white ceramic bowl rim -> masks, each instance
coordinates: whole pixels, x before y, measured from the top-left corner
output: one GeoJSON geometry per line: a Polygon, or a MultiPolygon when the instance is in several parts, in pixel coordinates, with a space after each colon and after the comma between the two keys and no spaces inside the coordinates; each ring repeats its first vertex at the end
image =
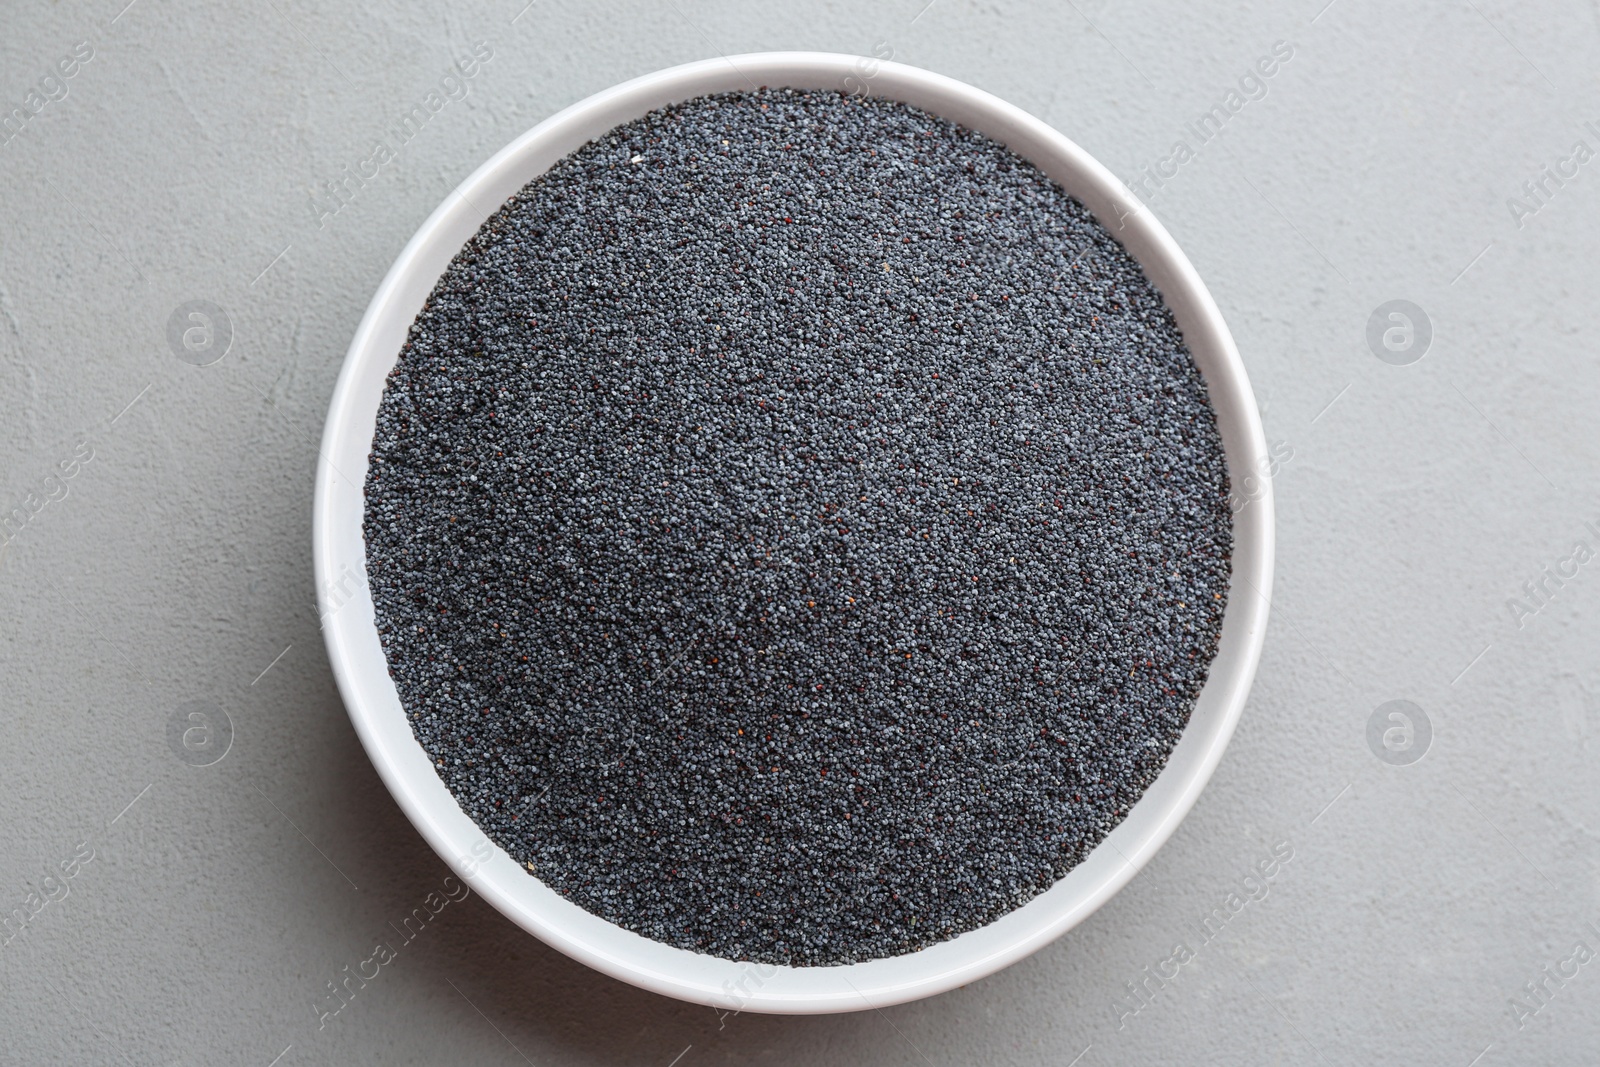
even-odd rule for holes
{"type": "Polygon", "coordinates": [[[1174,831],[1210,777],[1236,725],[1258,662],[1267,618],[1273,560],[1272,498],[1262,429],[1246,373],[1219,311],[1186,257],[1161,225],[1114,176],[1071,141],[1029,114],[983,91],[946,77],[902,64],[837,54],[790,52],[744,55],[681,65],[618,85],[565,109],[522,135],[470,175],[415,233],[377,290],[350,347],[330,405],[315,482],[314,561],[327,648],[340,691],[360,739],[394,798],[430,845],[481,895],[520,926],[574,959],[622,980],[666,995],[730,1010],[788,1013],[838,1012],[890,1005],[935,994],[981,978],[1041,948],[1083,920],[1124,885],[1174,831]],[[362,488],[382,389],[417,312],[454,255],[493,211],[552,163],[619,124],[677,100],[756,86],[854,90],[909,103],[985,134],[1030,161],[1079,199],[1126,245],[1167,301],[1205,378],[1222,435],[1233,486],[1251,476],[1261,491],[1234,516],[1233,573],[1219,650],[1185,732],[1158,778],[1112,833],[1063,879],[1027,904],[984,927],[907,955],[836,967],[786,967],[729,961],[660,944],[598,918],[547,888],[490,841],[460,809],[413,735],[386,667],[365,582],[362,488]]]}

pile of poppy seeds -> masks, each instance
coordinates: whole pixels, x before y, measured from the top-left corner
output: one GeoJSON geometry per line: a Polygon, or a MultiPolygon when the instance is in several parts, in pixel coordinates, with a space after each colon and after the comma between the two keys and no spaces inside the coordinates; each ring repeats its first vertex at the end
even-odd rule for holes
{"type": "Polygon", "coordinates": [[[1222,445],[1202,379],[1165,304],[1130,256],[1076,199],[996,142],[902,103],[821,92],[764,89],[690,99],[625,124],[560,161],[498,209],[454,259],[417,317],[382,396],[365,492],[369,578],[388,667],[416,736],[465,813],[536,878],[590,912],[654,940],[721,958],[831,966],[910,952],[984,925],[1052,886],[1116,826],[1164,766],[1206,678],[1223,618],[1232,540],[1222,445]]]}

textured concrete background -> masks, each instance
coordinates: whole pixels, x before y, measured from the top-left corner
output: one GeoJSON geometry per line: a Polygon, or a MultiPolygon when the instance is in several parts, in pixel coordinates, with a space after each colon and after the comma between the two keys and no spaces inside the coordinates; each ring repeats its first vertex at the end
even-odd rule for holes
{"type": "Polygon", "coordinates": [[[0,506],[21,506],[0,553],[0,908],[0,1061],[151,1064],[481,1063],[1344,1064],[1592,1064],[1600,1042],[1600,799],[1593,781],[1600,731],[1600,506],[1595,258],[1600,248],[1600,14],[1592,0],[1183,4],[1174,0],[754,4],[681,0],[592,5],[500,0],[384,6],[280,0],[222,6],[191,0],[26,0],[8,5],[0,57],[0,159],[0,506]],[[310,557],[311,478],[326,405],[346,346],[376,284],[425,215],[486,156],[553,111],[625,78],[695,58],[786,47],[885,54],[975,83],[1045,118],[1131,182],[1147,164],[1169,173],[1149,201],[1195,262],[1231,323],[1279,454],[1279,580],[1265,659],[1235,741],[1195,811],[1147,870],[1088,922],[1026,962],[933,1001],[836,1018],[724,1017],[615,983],[545,948],[475,897],[449,906],[321,1030],[317,999],[449,873],[402,818],[368,763],[343,712],[320,642],[310,557]],[[326,188],[371,157],[373,143],[480,41],[493,57],[368,181],[336,201],[326,188]],[[1392,366],[1368,344],[1368,319],[1395,298],[1421,306],[1433,334],[1421,361],[1392,366]],[[1226,95],[1281,40],[1293,55],[1227,107],[1226,95]],[[168,319],[194,299],[220,307],[184,341],[168,319]],[[1204,146],[1191,125],[1217,103],[1228,118],[1204,146]],[[1275,845],[1293,855],[1264,883],[1252,873],[1275,845]],[[1415,702],[1407,720],[1371,717],[1391,699],[1415,702]]]}

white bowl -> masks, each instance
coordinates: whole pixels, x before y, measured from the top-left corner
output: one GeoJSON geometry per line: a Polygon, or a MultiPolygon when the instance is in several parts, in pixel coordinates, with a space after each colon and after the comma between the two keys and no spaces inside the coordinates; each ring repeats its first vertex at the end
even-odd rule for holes
{"type": "Polygon", "coordinates": [[[880,1007],[936,994],[986,976],[1041,948],[1079,923],[1121,888],[1170,836],[1210,777],[1235,727],[1255,671],[1264,635],[1273,562],[1272,502],[1263,434],[1246,373],[1219,311],[1191,265],[1167,232],[1112,174],[1066,137],[1010,104],[961,82],[912,67],[833,53],[759,53],[692,63],[634,79],[579,102],[532,128],[477,169],[420,227],[380,285],[355,335],[333,395],[316,476],[314,556],[328,655],[356,731],[389,790],[426,840],[473,888],[518,925],[578,961],[629,983],[684,1000],[735,1010],[781,1013],[826,1013],[880,1007]],[[1170,306],[1210,390],[1233,486],[1262,485],[1234,518],[1233,576],[1218,652],[1187,728],[1160,775],[1111,834],[1065,877],[1032,901],[986,926],[910,954],[842,966],[790,967],[734,962],[658,943],[605,921],[555,893],[490,842],[457,804],[413,735],[388,672],[364,578],[363,486],[381,393],[415,316],[451,259],[491,213],[553,163],[617,125],[675,101],[754,85],[859,91],[908,103],[983,133],[1036,165],[1084,204],[1124,243],[1170,306]]]}

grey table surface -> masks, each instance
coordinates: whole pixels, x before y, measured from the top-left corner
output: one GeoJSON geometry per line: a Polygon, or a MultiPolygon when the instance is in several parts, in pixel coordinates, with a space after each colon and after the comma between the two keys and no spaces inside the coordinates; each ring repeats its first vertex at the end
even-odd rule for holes
{"type": "Polygon", "coordinates": [[[1594,1063],[1600,1046],[1600,797],[1593,782],[1600,741],[1600,507],[1595,259],[1600,249],[1600,8],[1577,0],[1453,0],[1443,3],[908,0],[897,4],[471,0],[460,3],[21,1],[7,5],[0,66],[0,505],[21,507],[0,549],[0,908],[0,1062],[24,1064],[604,1063],[1437,1064],[1594,1063]],[[1199,804],[1148,868],[1091,919],[1025,962],[935,999],[879,1011],[808,1019],[724,1014],[645,993],[589,970],[527,936],[476,896],[451,905],[337,1015],[323,1019],[318,998],[448,874],[387,795],[346,718],[320,639],[310,555],[311,483],[323,418],[345,348],[379,279],[421,221],[479,162],[539,120],[615,82],[690,59],[790,48],[887,55],[977,84],[1044,118],[1143,190],[1210,286],[1236,336],[1277,451],[1278,577],[1265,655],[1238,733],[1199,804]],[[368,180],[333,193],[402,113],[437,91],[438,113],[368,180]],[[199,700],[226,713],[230,745],[209,755],[173,743],[174,724],[199,700]],[[169,341],[168,319],[193,300],[221,309],[191,346],[229,345],[214,364],[169,341]],[[1411,324],[1378,316],[1395,350],[1368,341],[1373,315],[1392,300],[1412,301],[1411,324]],[[483,41],[493,53],[465,83],[446,82],[450,63],[483,41]],[[1293,856],[1265,882],[1251,875],[1274,847],[1293,856]]]}

